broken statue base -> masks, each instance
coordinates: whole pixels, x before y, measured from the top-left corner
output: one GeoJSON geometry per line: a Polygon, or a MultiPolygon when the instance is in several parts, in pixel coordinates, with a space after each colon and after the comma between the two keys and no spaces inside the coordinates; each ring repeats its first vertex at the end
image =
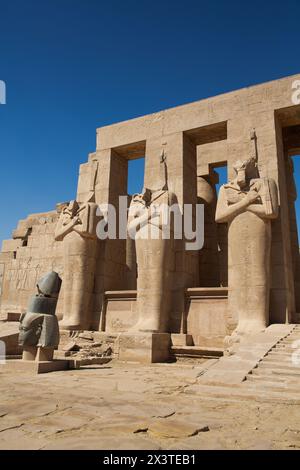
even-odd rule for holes
{"type": "Polygon", "coordinates": [[[168,333],[144,333],[128,333],[120,334],[117,346],[119,352],[118,356],[120,361],[128,361],[144,363],[154,363],[165,362],[170,359],[171,335],[168,333]]]}

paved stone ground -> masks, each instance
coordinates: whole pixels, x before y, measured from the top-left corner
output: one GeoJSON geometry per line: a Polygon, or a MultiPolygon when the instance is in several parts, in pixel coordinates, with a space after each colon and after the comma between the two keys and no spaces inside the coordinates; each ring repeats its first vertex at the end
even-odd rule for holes
{"type": "Polygon", "coordinates": [[[300,449],[300,401],[277,400],[271,401],[267,398],[255,398],[255,391],[252,398],[232,395],[232,389],[228,386],[228,392],[219,397],[208,391],[202,391],[199,381],[204,369],[214,364],[214,360],[194,363],[189,362],[143,366],[135,364],[110,363],[105,366],[96,366],[72,371],[35,375],[24,372],[17,374],[0,366],[0,449],[174,449],[300,449]]]}

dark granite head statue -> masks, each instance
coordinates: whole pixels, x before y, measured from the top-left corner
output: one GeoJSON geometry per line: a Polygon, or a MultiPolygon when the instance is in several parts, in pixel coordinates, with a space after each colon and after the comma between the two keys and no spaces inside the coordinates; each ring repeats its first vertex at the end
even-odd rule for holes
{"type": "Polygon", "coordinates": [[[39,280],[37,284],[37,287],[39,295],[44,295],[42,296],[48,297],[57,298],[59,294],[62,282],[61,279],[57,273],[52,271],[48,273],[39,280]]]}
{"type": "Polygon", "coordinates": [[[20,319],[19,334],[19,344],[22,346],[26,345],[27,346],[36,346],[38,343],[42,332],[43,316],[39,314],[35,314],[31,313],[32,314],[22,314],[20,319]]]}
{"type": "Polygon", "coordinates": [[[50,346],[57,347],[59,340],[59,330],[57,318],[55,312],[62,281],[56,272],[49,272],[40,279],[37,284],[38,294],[31,297],[30,301],[29,301],[27,313],[22,315],[20,319],[19,345],[23,346],[50,346]]]}

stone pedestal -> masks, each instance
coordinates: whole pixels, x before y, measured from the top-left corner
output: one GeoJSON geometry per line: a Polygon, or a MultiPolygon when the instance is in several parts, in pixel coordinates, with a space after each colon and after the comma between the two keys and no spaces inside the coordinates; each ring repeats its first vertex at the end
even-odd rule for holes
{"type": "Polygon", "coordinates": [[[144,363],[155,363],[168,361],[170,354],[171,341],[170,334],[166,333],[133,333],[131,334],[121,334],[118,340],[119,360],[124,361],[128,361],[144,363]]]}
{"type": "Polygon", "coordinates": [[[45,347],[24,346],[22,359],[26,361],[36,361],[38,362],[51,361],[53,360],[54,352],[54,348],[50,347],[47,348],[45,347]]]}
{"type": "Polygon", "coordinates": [[[23,350],[23,352],[22,359],[25,361],[35,361],[36,356],[37,352],[37,347],[31,346],[25,346],[23,350]]]}
{"type": "Polygon", "coordinates": [[[40,362],[47,361],[51,361],[53,360],[54,352],[54,348],[48,347],[50,348],[39,347],[37,353],[36,360],[40,362]]]}
{"type": "Polygon", "coordinates": [[[171,334],[172,347],[173,346],[194,346],[193,337],[191,336],[193,335],[180,333],[181,334],[171,334]]]}
{"type": "Polygon", "coordinates": [[[71,363],[67,360],[54,360],[48,361],[26,360],[7,360],[4,366],[5,368],[13,371],[28,372],[35,374],[45,373],[64,370],[68,370],[69,368],[73,368],[71,363]]]}

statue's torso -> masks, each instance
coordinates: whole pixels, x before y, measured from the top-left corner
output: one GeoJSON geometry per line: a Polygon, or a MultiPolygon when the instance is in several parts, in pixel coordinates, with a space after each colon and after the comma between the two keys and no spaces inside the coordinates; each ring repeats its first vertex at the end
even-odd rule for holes
{"type": "Polygon", "coordinates": [[[247,195],[250,190],[258,191],[258,198],[255,202],[255,204],[262,204],[262,179],[254,179],[250,181],[248,186],[243,190],[233,183],[235,182],[229,183],[224,186],[226,190],[226,196],[228,205],[232,205],[237,203],[244,199],[247,195]]]}

